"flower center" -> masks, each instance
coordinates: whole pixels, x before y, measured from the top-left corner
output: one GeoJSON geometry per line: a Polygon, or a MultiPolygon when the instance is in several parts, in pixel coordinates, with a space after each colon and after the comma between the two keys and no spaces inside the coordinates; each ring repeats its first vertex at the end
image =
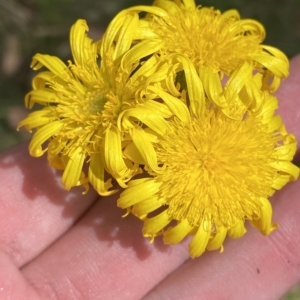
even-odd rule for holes
{"type": "Polygon", "coordinates": [[[62,120],[77,129],[83,127],[90,132],[95,131],[101,126],[106,127],[116,123],[116,120],[122,105],[121,101],[107,85],[104,80],[99,74],[91,77],[91,73],[84,69],[75,65],[70,66],[73,75],[67,73],[64,78],[65,84],[63,85],[54,83],[50,86],[56,93],[56,99],[57,106],[53,106],[56,115],[58,119],[62,120]]]}
{"type": "Polygon", "coordinates": [[[83,109],[89,114],[96,114],[101,112],[104,108],[104,106],[107,100],[105,96],[102,92],[95,90],[96,91],[87,92],[85,100],[86,101],[86,105],[83,105],[83,109]]]}
{"type": "MultiPolygon", "coordinates": [[[[154,17],[151,24],[154,31],[164,39],[165,45],[162,51],[164,54],[175,53],[183,54],[190,58],[197,67],[201,64],[206,65],[212,68],[216,71],[220,71],[228,74],[237,68],[252,54],[257,52],[261,36],[252,33],[241,25],[240,21],[233,17],[226,17],[217,10],[210,8],[198,8],[194,10],[188,9],[181,9],[179,13],[170,14],[168,19],[154,17]]],[[[256,21],[248,21],[254,23],[256,21]]]]}
{"type": "Polygon", "coordinates": [[[68,154],[69,149],[76,147],[83,147],[85,152],[89,154],[99,151],[99,147],[101,147],[105,129],[110,126],[116,124],[117,118],[122,106],[122,104],[119,98],[100,75],[98,70],[94,70],[95,75],[84,68],[71,64],[70,67],[71,72],[67,72],[62,79],[64,83],[55,81],[48,85],[53,91],[55,105],[50,106],[56,119],[62,121],[64,125],[59,132],[59,143],[64,146],[64,154],[68,154]]]}
{"type": "Polygon", "coordinates": [[[163,173],[157,175],[156,180],[163,183],[160,189],[161,196],[168,206],[168,213],[176,220],[187,219],[191,225],[199,225],[200,220],[204,217],[211,216],[216,228],[220,226],[233,227],[238,219],[252,219],[259,215],[259,197],[269,197],[272,193],[272,184],[277,172],[269,166],[270,162],[276,160],[274,153],[274,148],[279,145],[277,136],[273,133],[268,132],[266,125],[262,124],[257,117],[253,117],[249,114],[244,120],[240,121],[226,118],[220,110],[212,108],[199,120],[195,119],[190,125],[184,125],[177,121],[172,122],[173,130],[162,139],[157,146],[159,162],[166,167],[163,173]]]}

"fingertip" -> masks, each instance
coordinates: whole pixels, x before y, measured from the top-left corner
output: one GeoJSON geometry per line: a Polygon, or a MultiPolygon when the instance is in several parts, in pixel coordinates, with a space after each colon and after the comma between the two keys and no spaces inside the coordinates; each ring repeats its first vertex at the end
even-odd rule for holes
{"type": "Polygon", "coordinates": [[[293,133],[298,141],[300,140],[300,125],[299,127],[300,119],[300,58],[300,54],[291,59],[290,64],[290,74],[287,79],[283,81],[280,87],[276,93],[279,101],[279,107],[278,112],[282,118],[288,132],[293,133]]]}

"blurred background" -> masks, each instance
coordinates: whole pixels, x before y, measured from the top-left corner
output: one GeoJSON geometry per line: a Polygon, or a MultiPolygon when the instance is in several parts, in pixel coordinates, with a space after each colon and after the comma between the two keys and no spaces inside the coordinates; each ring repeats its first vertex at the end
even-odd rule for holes
{"type": "MultiPolygon", "coordinates": [[[[38,52],[58,56],[64,61],[71,59],[69,45],[69,33],[71,25],[79,18],[87,19],[90,29],[90,36],[96,39],[100,38],[109,22],[119,10],[130,6],[140,4],[152,4],[150,0],[120,0],[116,1],[112,0],[15,0],[0,0],[0,135],[0,152],[29,138],[30,134],[23,130],[16,132],[15,128],[20,120],[29,113],[24,107],[24,96],[31,88],[31,80],[35,73],[29,67],[33,55],[38,52]]],[[[239,10],[242,18],[253,18],[265,25],[267,36],[265,43],[280,48],[290,57],[300,52],[300,0],[204,0],[196,3],[205,6],[212,6],[221,10],[235,8],[239,10]]],[[[296,286],[280,300],[300,299],[300,288],[296,286]]]]}

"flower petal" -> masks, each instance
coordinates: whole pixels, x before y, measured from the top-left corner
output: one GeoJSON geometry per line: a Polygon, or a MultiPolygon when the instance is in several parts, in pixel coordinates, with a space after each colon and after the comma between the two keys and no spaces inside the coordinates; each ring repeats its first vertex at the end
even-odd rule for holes
{"type": "Polygon", "coordinates": [[[48,87],[46,86],[53,82],[60,84],[64,84],[65,83],[62,79],[51,72],[50,71],[46,71],[38,74],[33,78],[32,82],[32,86],[34,90],[43,89],[48,87]]]}
{"type": "Polygon", "coordinates": [[[260,206],[261,213],[259,218],[257,219],[251,220],[251,225],[256,228],[260,230],[260,231],[263,235],[267,235],[271,233],[272,231],[278,227],[278,224],[272,224],[272,207],[268,199],[264,198],[260,198],[261,203],[260,206]]]}
{"type": "Polygon", "coordinates": [[[182,0],[184,4],[184,6],[188,9],[195,9],[196,7],[195,1],[193,0],[182,0]]]}
{"type": "Polygon", "coordinates": [[[73,57],[76,64],[76,65],[85,66],[88,61],[90,63],[95,61],[96,55],[96,45],[92,46],[93,44],[93,40],[88,37],[87,38],[87,33],[89,30],[89,28],[85,20],[79,18],[73,26],[72,26],[70,34],[70,43],[73,57]]]}
{"type": "Polygon", "coordinates": [[[289,72],[288,69],[288,65],[285,61],[281,59],[262,52],[263,53],[254,54],[252,57],[254,61],[259,63],[264,67],[271,71],[274,75],[279,77],[281,78],[285,78],[287,77],[289,72]]]}
{"type": "Polygon", "coordinates": [[[239,34],[245,34],[246,31],[249,35],[250,32],[252,36],[256,36],[258,38],[259,42],[261,42],[265,39],[266,35],[265,29],[262,24],[254,20],[248,19],[244,19],[237,22],[236,23],[236,27],[241,31],[236,33],[239,34]]]}
{"type": "Polygon", "coordinates": [[[42,104],[40,105],[45,105],[48,103],[57,103],[58,101],[56,92],[50,89],[45,89],[41,90],[33,90],[28,93],[25,97],[25,107],[31,109],[35,103],[42,104]]]}
{"type": "Polygon", "coordinates": [[[293,180],[293,181],[297,179],[299,175],[299,168],[291,162],[289,161],[272,161],[274,162],[270,162],[268,165],[279,171],[284,172],[290,175],[291,176],[291,180],[293,180]]]}
{"type": "Polygon", "coordinates": [[[51,110],[49,110],[49,107],[45,107],[44,109],[30,113],[26,118],[19,122],[17,129],[18,131],[20,127],[25,126],[25,128],[29,131],[30,131],[34,128],[37,128],[44,125],[54,121],[54,118],[52,114],[51,116],[51,110]]]}
{"type": "Polygon", "coordinates": [[[48,143],[48,147],[47,158],[50,166],[58,170],[64,170],[65,168],[65,164],[63,159],[62,158],[62,153],[65,146],[65,143],[61,140],[56,138],[52,138],[48,143]]]}
{"type": "Polygon", "coordinates": [[[241,237],[246,233],[246,229],[244,225],[244,221],[243,220],[239,220],[236,225],[228,230],[228,236],[234,239],[240,238],[241,237]]]}
{"type": "Polygon", "coordinates": [[[190,104],[192,112],[197,116],[199,116],[204,112],[205,106],[205,98],[203,86],[201,81],[193,64],[190,60],[183,56],[179,55],[175,55],[174,57],[174,61],[175,59],[182,64],[182,67],[184,71],[185,75],[186,82],[189,99],[190,104]]]}
{"type": "Polygon", "coordinates": [[[164,135],[169,128],[168,122],[161,116],[160,116],[158,111],[156,112],[152,110],[150,110],[142,106],[126,110],[122,116],[123,120],[123,124],[129,123],[130,125],[128,126],[132,127],[135,125],[131,125],[130,119],[142,121],[141,122],[146,125],[154,131],[161,135],[164,135]]]}
{"type": "Polygon", "coordinates": [[[286,184],[290,181],[290,176],[285,174],[278,174],[276,178],[273,180],[272,184],[272,188],[275,188],[273,189],[279,190],[286,184]]]}
{"type": "Polygon", "coordinates": [[[190,243],[189,244],[189,252],[191,257],[194,258],[199,256],[204,252],[206,248],[211,234],[211,230],[212,226],[211,222],[212,221],[203,219],[194,237],[190,243]]]}
{"type": "Polygon", "coordinates": [[[133,48],[128,51],[124,55],[122,59],[121,65],[123,69],[127,69],[131,67],[134,63],[141,61],[139,60],[150,55],[161,49],[164,43],[162,40],[158,39],[153,39],[149,40],[142,41],[134,46],[133,48]]]}
{"type": "Polygon", "coordinates": [[[291,142],[287,144],[285,144],[274,149],[274,157],[276,157],[280,159],[280,160],[284,160],[291,161],[293,158],[295,154],[297,149],[297,145],[296,140],[295,142],[291,142]]]}
{"type": "Polygon", "coordinates": [[[154,237],[159,234],[162,229],[170,223],[172,219],[169,215],[166,209],[164,211],[157,215],[151,218],[145,220],[143,228],[143,235],[146,237],[154,237]]]}
{"type": "Polygon", "coordinates": [[[175,226],[173,227],[169,227],[164,233],[164,243],[167,244],[177,244],[181,242],[189,233],[193,228],[194,227],[190,225],[187,219],[183,219],[175,226]]]}
{"type": "Polygon", "coordinates": [[[258,73],[253,76],[253,80],[245,81],[245,85],[242,89],[239,94],[239,96],[244,105],[252,112],[250,113],[259,113],[260,111],[263,107],[266,101],[265,98],[267,98],[266,93],[265,93],[261,91],[262,81],[262,74],[258,73]]]}
{"type": "Polygon", "coordinates": [[[236,99],[239,93],[242,89],[247,81],[251,80],[252,74],[252,66],[250,63],[246,62],[230,76],[224,88],[224,95],[228,102],[232,101],[232,100],[236,99]]]}
{"type": "Polygon", "coordinates": [[[163,9],[156,6],[146,6],[140,5],[138,6],[134,6],[130,8],[129,8],[125,11],[133,11],[138,13],[141,12],[145,12],[156,15],[162,17],[166,17],[168,16],[167,12],[163,9]]]}
{"type": "Polygon", "coordinates": [[[159,37],[153,30],[150,26],[150,23],[146,20],[139,20],[138,25],[135,32],[134,33],[133,39],[137,40],[152,39],[158,39],[159,37]]]}
{"type": "Polygon", "coordinates": [[[130,84],[131,84],[140,88],[141,84],[144,85],[144,78],[147,78],[151,76],[149,75],[156,74],[157,68],[156,68],[158,64],[159,60],[158,56],[156,55],[152,55],[151,57],[144,62],[141,63],[140,67],[135,70],[135,71],[131,76],[129,80],[130,84]]]}
{"type": "Polygon", "coordinates": [[[216,104],[217,106],[222,107],[226,107],[227,105],[226,100],[223,94],[223,90],[220,78],[218,73],[213,71],[212,69],[204,65],[200,65],[199,68],[199,76],[202,82],[203,86],[204,89],[209,100],[216,104]]]}
{"type": "Polygon", "coordinates": [[[282,120],[280,116],[276,115],[277,116],[273,116],[267,125],[268,125],[267,131],[269,132],[273,132],[280,129],[282,126],[282,120]]]}
{"type": "Polygon", "coordinates": [[[221,253],[223,250],[223,246],[222,246],[227,234],[227,228],[223,227],[221,227],[217,230],[219,231],[213,236],[212,236],[207,245],[206,250],[216,250],[220,248],[221,248],[221,253]]]}
{"type": "Polygon", "coordinates": [[[131,185],[120,194],[120,197],[117,202],[118,207],[125,208],[127,208],[140,202],[152,197],[157,193],[158,193],[161,183],[157,183],[155,180],[151,179],[143,180],[138,179],[136,180],[132,180],[136,182],[136,184],[135,185],[131,185]]]}
{"type": "Polygon", "coordinates": [[[105,183],[105,179],[104,160],[102,151],[91,155],[89,165],[88,177],[90,181],[90,182],[95,189],[100,195],[105,196],[111,195],[117,192],[118,190],[108,190],[113,186],[111,182],[112,178],[108,179],[105,183]]]}
{"type": "Polygon", "coordinates": [[[150,140],[148,136],[141,127],[135,127],[130,129],[130,134],[132,138],[132,139],[140,153],[143,159],[150,168],[155,171],[160,172],[160,169],[157,164],[157,158],[156,153],[150,140]]]}
{"type": "Polygon", "coordinates": [[[115,47],[114,55],[114,59],[118,59],[117,58],[122,56],[124,53],[130,49],[135,31],[138,26],[139,21],[138,14],[134,13],[130,13],[132,14],[127,14],[125,19],[122,23],[122,25],[119,32],[118,33],[118,38],[115,47]]]}
{"type": "Polygon", "coordinates": [[[164,102],[169,108],[173,114],[174,113],[183,123],[188,123],[191,121],[190,114],[187,107],[182,101],[158,88],[157,87],[149,86],[147,91],[151,91],[156,93],[164,102]]]}
{"type": "Polygon", "coordinates": [[[131,161],[135,163],[142,164],[140,165],[145,165],[146,163],[140,153],[136,146],[133,142],[130,142],[126,147],[123,152],[123,155],[131,161]]]}
{"type": "Polygon", "coordinates": [[[265,101],[260,112],[259,111],[258,117],[261,117],[264,124],[269,124],[274,115],[275,110],[277,110],[278,106],[278,102],[277,98],[271,95],[267,95],[265,98],[265,101]]]}
{"type": "Polygon", "coordinates": [[[132,209],[132,213],[136,216],[141,219],[143,219],[150,213],[154,211],[162,206],[161,202],[158,197],[152,197],[142,201],[135,204],[132,209]]]}
{"type": "Polygon", "coordinates": [[[38,52],[33,58],[31,64],[31,68],[35,69],[33,70],[38,70],[44,66],[55,75],[60,76],[67,70],[67,66],[57,57],[53,56],[40,54],[38,52]]]}
{"type": "Polygon", "coordinates": [[[62,128],[63,124],[61,121],[56,121],[45,125],[39,129],[37,131],[32,138],[31,143],[30,141],[29,147],[30,155],[36,157],[42,156],[47,150],[47,148],[43,150],[42,148],[42,144],[44,144],[48,139],[54,135],[62,128]]]}
{"type": "Polygon", "coordinates": [[[261,45],[261,46],[265,52],[267,52],[271,54],[271,55],[280,59],[286,63],[287,65],[287,69],[289,66],[289,60],[285,54],[283,52],[276,48],[271,46],[265,45],[261,45]]]}
{"type": "Polygon", "coordinates": [[[62,177],[62,182],[66,190],[70,190],[71,188],[75,186],[80,185],[80,179],[82,171],[83,164],[86,157],[86,156],[82,148],[83,147],[77,147],[70,155],[64,171],[62,177]]]}
{"type": "Polygon", "coordinates": [[[105,135],[104,149],[105,157],[105,163],[107,170],[118,182],[122,187],[126,187],[125,181],[127,181],[131,176],[130,171],[126,165],[124,161],[122,153],[121,138],[120,133],[117,128],[112,126],[106,130],[105,135]]]}

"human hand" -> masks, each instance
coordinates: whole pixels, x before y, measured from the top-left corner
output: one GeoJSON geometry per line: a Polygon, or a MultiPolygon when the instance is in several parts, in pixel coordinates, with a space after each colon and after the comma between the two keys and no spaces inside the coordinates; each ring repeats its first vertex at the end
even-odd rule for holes
{"type": "MultiPolygon", "coordinates": [[[[86,195],[81,194],[83,188],[75,188],[68,192],[60,186],[60,175],[49,167],[45,157],[38,159],[29,157],[26,145],[20,145],[5,152],[0,155],[0,180],[1,184],[0,211],[0,299],[20,300],[53,299],[65,300],[90,299],[148,299],[277,299],[300,279],[300,215],[300,182],[290,183],[272,198],[274,212],[273,219],[281,227],[265,238],[249,226],[247,234],[240,240],[226,240],[223,253],[207,252],[198,259],[188,259],[187,242],[174,246],[165,246],[158,237],[152,245],[142,237],[142,222],[132,216],[122,218],[123,211],[116,206],[117,194],[110,197],[100,197],[92,190],[86,195]]],[[[298,96],[300,92],[300,55],[292,60],[290,77],[284,81],[278,93],[280,107],[279,111],[289,131],[294,133],[300,142],[300,111],[298,96]]]]}

